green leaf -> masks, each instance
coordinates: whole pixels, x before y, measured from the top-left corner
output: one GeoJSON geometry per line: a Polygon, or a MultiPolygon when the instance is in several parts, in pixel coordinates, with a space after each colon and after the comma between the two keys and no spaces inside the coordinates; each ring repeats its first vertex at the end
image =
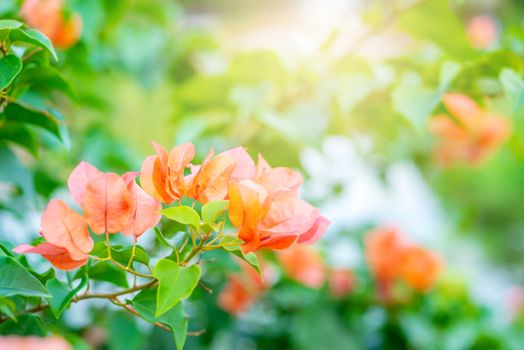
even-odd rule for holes
{"type": "Polygon", "coordinates": [[[133,299],[128,301],[143,318],[149,322],[160,322],[170,328],[173,333],[176,346],[178,350],[182,350],[185,344],[187,335],[188,321],[187,316],[184,311],[183,304],[179,303],[161,316],[156,318],[157,293],[156,289],[141,290],[133,299]]]}
{"type": "MultiPolygon", "coordinates": [[[[129,246],[125,247],[121,245],[111,245],[111,252],[112,258],[121,264],[127,266],[132,254],[133,247],[129,246]]],[[[144,248],[139,245],[135,246],[135,255],[133,261],[148,266],[150,261],[147,253],[144,248]]],[[[102,258],[107,258],[107,247],[105,241],[101,241],[96,243],[91,253],[93,255],[102,258]]]]}
{"type": "Polygon", "coordinates": [[[8,55],[1,58],[0,61],[0,90],[2,90],[9,86],[22,70],[23,64],[19,57],[15,55],[8,55]]]}
{"type": "Polygon", "coordinates": [[[154,277],[158,279],[159,283],[157,296],[156,317],[160,316],[172,308],[182,300],[188,298],[192,293],[200,278],[201,272],[199,265],[192,265],[188,267],[182,267],[173,261],[168,259],[162,259],[155,265],[153,273],[154,277]]]}
{"type": "Polygon", "coordinates": [[[400,82],[392,92],[393,104],[395,110],[405,117],[416,130],[420,131],[425,128],[427,120],[431,113],[440,102],[443,95],[459,72],[461,67],[457,64],[452,62],[447,62],[442,65],[440,73],[440,84],[435,90],[424,87],[422,83],[422,79],[418,73],[412,72],[408,72],[403,75],[400,82]]]}
{"type": "Polygon", "coordinates": [[[33,132],[26,127],[23,123],[14,122],[10,122],[3,125],[0,129],[0,140],[6,140],[17,144],[22,147],[26,149],[35,157],[37,156],[38,152],[38,140],[33,132]]]}
{"type": "Polygon", "coordinates": [[[46,289],[26,268],[13,258],[5,256],[0,256],[0,296],[6,296],[19,295],[41,297],[51,297],[46,289]]]}
{"type": "Polygon", "coordinates": [[[31,314],[23,315],[18,317],[18,321],[9,320],[0,324],[0,335],[9,335],[28,336],[33,335],[42,337],[47,335],[47,331],[44,323],[41,318],[35,315],[31,314]]]}
{"type": "Polygon", "coordinates": [[[190,225],[194,227],[194,228],[198,228],[200,224],[200,219],[199,215],[193,208],[186,206],[173,206],[175,207],[170,207],[163,210],[162,213],[163,215],[172,220],[180,223],[186,225],[190,225]]]}
{"type": "Polygon", "coordinates": [[[8,19],[2,19],[4,20],[0,20],[0,31],[3,30],[10,30],[19,28],[24,24],[21,22],[16,20],[8,19]]]}
{"type": "Polygon", "coordinates": [[[35,66],[24,69],[18,77],[17,84],[32,87],[48,93],[53,92],[57,90],[69,96],[73,96],[74,94],[71,86],[57,70],[48,66],[35,66]]]}
{"type": "Polygon", "coordinates": [[[169,243],[160,230],[156,227],[154,227],[153,231],[154,229],[155,236],[160,243],[166,247],[173,249],[176,248],[169,243]]]}
{"type": "Polygon", "coordinates": [[[10,319],[16,322],[17,322],[17,319],[15,314],[16,310],[16,303],[12,300],[8,298],[4,297],[0,297],[0,314],[2,314],[6,316],[10,319]]]}
{"type": "Polygon", "coordinates": [[[115,285],[120,287],[127,288],[128,284],[125,271],[116,266],[112,263],[108,261],[99,261],[94,264],[89,270],[88,274],[90,279],[94,280],[101,281],[109,282],[115,285]]]}
{"type": "Polygon", "coordinates": [[[9,103],[4,111],[7,121],[12,121],[30,124],[40,127],[50,132],[60,139],[61,137],[59,127],[59,120],[54,116],[50,112],[31,108],[30,106],[17,103],[9,103]]]}
{"type": "Polygon", "coordinates": [[[25,196],[28,201],[33,201],[35,197],[35,193],[33,181],[33,174],[26,167],[22,165],[18,159],[8,147],[1,143],[0,144],[0,164],[3,164],[0,168],[0,180],[10,183],[14,183],[20,187],[24,193],[25,196]]]}
{"type": "Polygon", "coordinates": [[[37,30],[33,28],[28,29],[24,30],[20,28],[11,31],[10,38],[12,42],[22,42],[31,44],[44,49],[48,51],[56,61],[58,61],[58,57],[54,48],[51,42],[44,34],[37,30]]]}
{"type": "Polygon", "coordinates": [[[219,201],[214,201],[206,203],[202,207],[202,215],[203,221],[207,224],[211,226],[217,220],[219,216],[228,210],[229,204],[229,200],[217,200],[219,201]]]}
{"type": "Polygon", "coordinates": [[[75,289],[72,289],[65,283],[55,278],[51,279],[47,281],[46,286],[52,297],[49,301],[50,308],[57,320],[63,312],[69,305],[74,296],[87,284],[87,278],[85,275],[75,289]]]}
{"type": "Polygon", "coordinates": [[[258,261],[257,257],[254,253],[250,253],[244,254],[239,246],[244,242],[234,236],[224,236],[221,240],[221,245],[223,249],[235,255],[246,262],[254,268],[261,275],[262,273],[258,261]]]}
{"type": "Polygon", "coordinates": [[[505,93],[512,103],[513,107],[513,111],[518,110],[524,103],[524,82],[521,76],[514,71],[515,70],[505,68],[501,72],[499,78],[500,81],[503,86],[505,93]]]}

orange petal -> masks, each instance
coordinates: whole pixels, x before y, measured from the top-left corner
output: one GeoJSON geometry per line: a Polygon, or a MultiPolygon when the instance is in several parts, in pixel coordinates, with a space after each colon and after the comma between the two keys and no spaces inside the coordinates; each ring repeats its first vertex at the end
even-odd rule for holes
{"type": "Polygon", "coordinates": [[[97,168],[90,164],[82,161],[74,169],[69,177],[68,182],[68,187],[71,194],[73,198],[79,205],[82,201],[82,197],[85,190],[89,181],[97,178],[101,176],[101,172],[97,168]]]}
{"type": "Polygon", "coordinates": [[[308,203],[296,197],[283,197],[285,198],[274,200],[269,211],[262,222],[263,230],[262,235],[283,235],[287,236],[294,235],[299,235],[307,232],[315,223],[319,215],[319,211],[308,203]]]}
{"type": "Polygon", "coordinates": [[[220,154],[207,162],[202,164],[196,177],[193,184],[194,188],[193,192],[196,194],[196,199],[200,201],[203,204],[211,201],[224,199],[226,197],[231,176],[235,166],[235,159],[221,154],[220,154]]]}
{"type": "Polygon", "coordinates": [[[166,192],[175,200],[181,199],[185,191],[184,178],[184,171],[194,157],[195,151],[194,145],[190,143],[186,143],[176,146],[170,153],[168,160],[168,173],[166,176],[166,192]]]}
{"type": "Polygon", "coordinates": [[[130,219],[133,211],[133,202],[126,185],[122,178],[116,174],[112,173],[104,173],[102,176],[90,182],[87,187],[83,197],[82,206],[85,212],[85,215],[90,226],[94,233],[98,234],[109,233],[116,233],[123,229],[130,219]]]}
{"type": "Polygon", "coordinates": [[[132,198],[134,210],[128,223],[122,230],[121,232],[126,235],[132,235],[139,236],[149,229],[155,226],[159,221],[161,217],[160,211],[163,209],[161,203],[142,190],[134,180],[135,174],[126,173],[122,177],[126,182],[132,198]]]}
{"type": "Polygon", "coordinates": [[[89,234],[85,218],[67,206],[65,203],[58,199],[52,199],[44,211],[41,221],[41,231],[46,241],[58,247],[66,249],[69,253],[72,259],[78,260],[85,258],[86,254],[92,250],[93,246],[93,241],[89,234]]]}
{"type": "Polygon", "coordinates": [[[400,259],[400,273],[403,279],[414,288],[422,292],[426,291],[432,287],[439,275],[442,269],[442,263],[440,258],[435,254],[423,248],[415,246],[411,246],[404,249],[400,259]]]}
{"type": "Polygon", "coordinates": [[[449,111],[465,126],[469,128],[474,127],[474,126],[483,113],[482,109],[476,104],[476,102],[469,97],[463,94],[455,93],[451,93],[444,95],[443,100],[444,104],[449,111]]]}
{"type": "Polygon", "coordinates": [[[162,198],[158,193],[155,188],[153,180],[153,174],[154,166],[157,156],[149,156],[145,158],[142,164],[140,176],[140,183],[142,187],[145,191],[156,199],[161,200],[162,198]]]}
{"type": "Polygon", "coordinates": [[[12,250],[19,254],[31,253],[35,253],[40,254],[49,261],[56,267],[63,270],[71,270],[79,267],[86,264],[88,260],[87,255],[82,259],[78,260],[73,260],[66,249],[65,249],[46,242],[45,242],[35,246],[24,244],[19,246],[12,250]]]}
{"type": "Polygon", "coordinates": [[[325,232],[330,223],[328,219],[322,216],[319,216],[312,227],[307,231],[299,236],[298,243],[310,244],[316,242],[325,232]]]}

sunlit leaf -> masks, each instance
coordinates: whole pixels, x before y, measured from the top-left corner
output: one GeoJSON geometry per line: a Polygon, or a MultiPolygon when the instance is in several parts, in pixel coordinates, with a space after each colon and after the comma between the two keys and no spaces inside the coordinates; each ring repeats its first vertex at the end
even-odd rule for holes
{"type": "Polygon", "coordinates": [[[0,90],[4,89],[9,86],[22,70],[23,64],[19,57],[15,55],[7,55],[7,56],[0,58],[0,90]]]}
{"type": "Polygon", "coordinates": [[[198,213],[192,208],[187,206],[173,206],[175,207],[170,207],[163,210],[161,213],[169,219],[170,219],[185,225],[190,225],[194,227],[194,228],[198,228],[200,223],[200,217],[198,213]]]}

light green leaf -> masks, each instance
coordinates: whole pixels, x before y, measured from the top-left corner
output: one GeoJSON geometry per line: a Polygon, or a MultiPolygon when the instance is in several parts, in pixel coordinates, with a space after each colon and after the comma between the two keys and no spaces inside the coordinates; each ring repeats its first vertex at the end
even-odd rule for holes
{"type": "Polygon", "coordinates": [[[524,82],[521,76],[513,70],[505,68],[500,73],[499,79],[504,89],[505,93],[512,103],[513,107],[513,111],[518,110],[524,103],[524,82]]]}
{"type": "Polygon", "coordinates": [[[21,264],[13,258],[6,256],[0,256],[0,296],[6,296],[19,295],[41,297],[50,297],[49,293],[43,285],[21,264]]]}
{"type": "Polygon", "coordinates": [[[159,283],[157,296],[156,317],[160,316],[172,308],[182,300],[188,298],[192,293],[200,278],[201,271],[199,265],[192,265],[188,267],[182,267],[173,261],[168,259],[162,259],[155,265],[153,273],[154,277],[158,279],[159,283]]]}
{"type": "Polygon", "coordinates": [[[219,216],[228,210],[229,204],[229,200],[218,200],[216,201],[212,201],[207,203],[202,206],[202,215],[203,221],[207,224],[211,226],[215,223],[219,216]]]}
{"type": "MultiPolygon", "coordinates": [[[[114,260],[115,260],[121,264],[127,266],[132,254],[133,247],[129,246],[125,247],[121,245],[111,245],[111,254],[114,260]]],[[[141,263],[142,264],[148,266],[149,262],[149,257],[147,253],[144,248],[139,245],[135,246],[135,254],[133,262],[141,263]]],[[[102,258],[107,258],[107,247],[105,241],[101,241],[96,243],[91,253],[93,255],[102,258]]]]}
{"type": "Polygon", "coordinates": [[[56,61],[58,61],[58,57],[54,48],[51,42],[44,34],[37,30],[32,28],[24,30],[20,28],[11,31],[10,36],[9,36],[12,42],[22,42],[31,44],[42,48],[48,51],[56,61]]]}
{"type": "Polygon", "coordinates": [[[5,30],[10,30],[19,28],[24,24],[21,22],[16,20],[8,19],[4,19],[0,20],[0,31],[5,30]]]}
{"type": "Polygon", "coordinates": [[[140,291],[133,299],[128,301],[143,318],[149,322],[159,322],[166,325],[172,331],[177,349],[182,350],[184,346],[187,337],[188,319],[184,311],[183,304],[180,302],[160,317],[155,316],[155,311],[157,303],[157,289],[148,289],[140,291]]]}
{"type": "Polygon", "coordinates": [[[6,316],[10,319],[16,322],[17,320],[15,313],[16,311],[16,303],[12,300],[8,298],[4,297],[0,297],[0,314],[2,314],[6,316]]]}
{"type": "Polygon", "coordinates": [[[23,64],[19,57],[12,55],[8,55],[1,58],[0,61],[0,90],[4,89],[9,86],[22,70],[23,64]]]}
{"type": "Polygon", "coordinates": [[[173,249],[175,248],[169,243],[160,230],[156,227],[154,227],[154,230],[155,236],[160,243],[166,247],[173,249]]]}
{"type": "Polygon", "coordinates": [[[170,207],[163,210],[161,213],[169,219],[170,219],[185,225],[190,225],[194,227],[194,228],[198,228],[200,223],[200,219],[199,215],[193,208],[186,206],[173,206],[175,207],[170,207]]]}
{"type": "Polygon", "coordinates": [[[246,262],[254,268],[255,268],[257,272],[261,275],[261,270],[258,261],[257,257],[254,253],[250,253],[244,254],[241,249],[239,245],[243,243],[243,241],[234,236],[224,236],[221,240],[221,245],[223,249],[235,255],[246,262]]]}

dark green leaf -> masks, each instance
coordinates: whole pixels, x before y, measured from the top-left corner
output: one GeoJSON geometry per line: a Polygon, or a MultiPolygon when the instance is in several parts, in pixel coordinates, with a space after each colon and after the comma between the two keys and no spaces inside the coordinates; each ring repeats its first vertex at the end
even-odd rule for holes
{"type": "Polygon", "coordinates": [[[19,295],[41,297],[49,297],[50,295],[44,286],[25,268],[17,261],[13,258],[5,256],[0,256],[0,295],[4,296],[19,295]]]}
{"type": "Polygon", "coordinates": [[[19,28],[11,31],[10,38],[12,42],[22,42],[31,44],[42,48],[46,50],[51,54],[54,59],[58,61],[58,57],[54,48],[51,42],[44,34],[37,30],[32,28],[24,30],[19,28]]]}
{"type": "Polygon", "coordinates": [[[31,108],[31,107],[27,105],[23,105],[19,103],[11,103],[7,105],[4,111],[7,121],[12,121],[26,123],[38,126],[52,133],[59,138],[61,137],[59,127],[59,120],[54,116],[50,112],[31,108]]]}
{"type": "Polygon", "coordinates": [[[22,70],[23,65],[21,59],[14,55],[7,55],[7,56],[0,58],[0,90],[2,90],[9,86],[22,70]]]}
{"type": "Polygon", "coordinates": [[[38,141],[34,133],[26,127],[23,123],[14,122],[10,122],[3,125],[0,129],[0,140],[5,140],[10,141],[19,145],[27,149],[32,155],[36,157],[38,153],[38,141]]]}
{"type": "Polygon", "coordinates": [[[185,225],[190,225],[194,227],[194,228],[198,228],[200,223],[200,218],[197,212],[193,208],[186,206],[173,206],[175,207],[170,207],[163,210],[162,213],[165,216],[170,219],[185,225]]]}
{"type": "Polygon", "coordinates": [[[57,320],[63,312],[69,305],[74,296],[87,284],[87,278],[88,277],[84,276],[77,286],[76,288],[72,289],[66,284],[55,278],[50,280],[45,284],[52,297],[49,301],[50,307],[57,320]]]}
{"type": "Polygon", "coordinates": [[[203,221],[207,224],[211,226],[215,223],[219,216],[228,210],[229,202],[228,200],[217,200],[219,201],[214,201],[206,203],[202,207],[202,215],[203,221]]]}
{"type": "Polygon", "coordinates": [[[157,303],[155,317],[160,316],[172,308],[182,300],[188,298],[192,293],[200,278],[201,271],[199,265],[192,265],[188,267],[182,267],[172,260],[166,259],[162,259],[154,267],[153,275],[158,279],[159,283],[157,298],[157,303]]]}
{"type": "Polygon", "coordinates": [[[9,320],[0,324],[0,335],[9,335],[28,336],[33,335],[42,337],[47,335],[44,322],[40,318],[35,315],[31,314],[26,314],[18,317],[18,321],[9,320]]]}
{"type": "Polygon", "coordinates": [[[109,261],[99,261],[94,264],[90,269],[88,273],[90,278],[94,280],[100,281],[104,281],[112,283],[117,286],[127,288],[128,284],[126,276],[126,272],[109,261]]]}
{"type": "Polygon", "coordinates": [[[176,346],[178,350],[182,350],[185,344],[187,335],[188,321],[187,316],[184,311],[183,306],[181,302],[159,317],[155,317],[157,301],[157,289],[150,289],[148,290],[143,290],[132,299],[128,301],[143,318],[150,322],[160,322],[170,328],[173,333],[176,346]]]}
{"type": "Polygon", "coordinates": [[[4,297],[0,297],[0,314],[2,314],[6,316],[12,320],[16,322],[17,320],[15,313],[16,311],[16,303],[12,300],[8,298],[4,297]]]}

